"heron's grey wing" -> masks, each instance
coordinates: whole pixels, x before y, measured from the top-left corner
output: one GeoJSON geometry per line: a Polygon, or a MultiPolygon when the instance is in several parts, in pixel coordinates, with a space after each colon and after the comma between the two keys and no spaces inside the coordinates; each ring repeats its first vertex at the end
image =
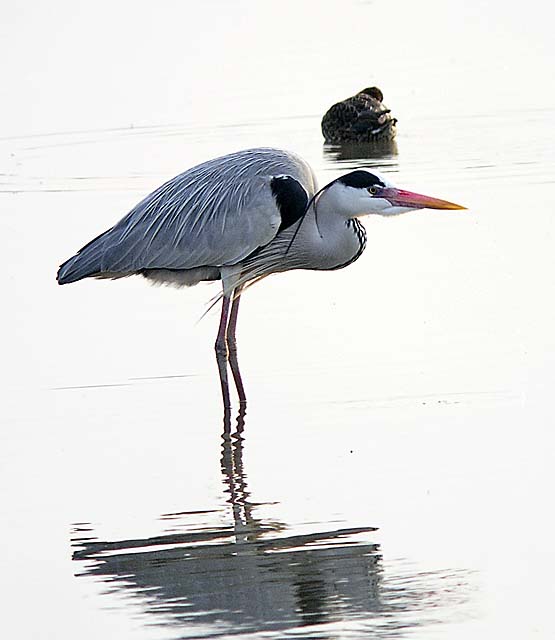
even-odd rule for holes
{"type": "Polygon", "coordinates": [[[271,183],[276,176],[286,174],[307,193],[312,194],[316,187],[314,177],[309,166],[295,155],[273,149],[254,149],[235,153],[201,164],[171,179],[148,196],[111,229],[97,238],[61,267],[58,278],[60,283],[69,282],[85,277],[104,273],[125,274],[148,269],[189,269],[205,266],[223,266],[237,263],[274,238],[283,222],[271,183]]]}
{"type": "Polygon", "coordinates": [[[237,183],[233,185],[213,184],[200,184],[193,181],[178,179],[167,184],[144,201],[110,231],[105,239],[101,267],[102,272],[130,272],[146,269],[160,268],[171,269],[189,269],[202,266],[219,266],[235,264],[258,247],[269,242],[277,234],[281,219],[269,186],[269,178],[257,177],[246,183],[237,183]]]}

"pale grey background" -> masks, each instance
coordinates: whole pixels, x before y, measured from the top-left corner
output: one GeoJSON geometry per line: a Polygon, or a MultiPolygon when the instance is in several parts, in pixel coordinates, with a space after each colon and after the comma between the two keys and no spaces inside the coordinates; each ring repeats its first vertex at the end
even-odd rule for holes
{"type": "MultiPolygon", "coordinates": [[[[197,322],[217,287],[204,285],[188,291],[152,288],[139,279],[56,286],[57,265],[114,222],[161,181],[202,160],[247,146],[276,145],[298,151],[314,166],[323,184],[360,161],[340,161],[323,152],[318,120],[329,105],[374,82],[399,120],[398,156],[374,162],[399,185],[467,205],[469,212],[420,212],[389,220],[367,219],[368,250],[351,268],[330,274],[292,273],[271,278],[245,294],[239,330],[242,369],[249,398],[244,463],[257,518],[284,523],[288,535],[348,527],[380,527],[361,541],[380,545],[384,579],[438,591],[437,606],[392,615],[398,638],[553,638],[553,468],[555,116],[553,20],[549,3],[483,2],[262,2],[5,2],[1,10],[0,157],[0,232],[3,263],[1,461],[3,634],[15,638],[167,638],[236,632],[233,627],[165,626],[164,618],[118,587],[108,593],[101,579],[74,577],[86,567],[71,560],[72,525],[86,522],[100,541],[164,534],[163,514],[207,509],[212,515],[183,517],[188,530],[233,524],[220,472],[221,409],[213,349],[217,313],[197,322]]],[[[360,637],[377,621],[349,618],[347,605],[344,621],[318,625],[318,637],[360,637]]]]}

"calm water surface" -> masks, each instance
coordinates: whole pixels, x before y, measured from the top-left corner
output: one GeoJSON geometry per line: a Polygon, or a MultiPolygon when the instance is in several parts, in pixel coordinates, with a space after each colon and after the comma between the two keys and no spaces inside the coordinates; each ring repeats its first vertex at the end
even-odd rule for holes
{"type": "Polygon", "coordinates": [[[1,466],[3,518],[3,635],[15,638],[433,638],[553,638],[553,428],[555,237],[555,92],[550,79],[555,55],[546,6],[532,3],[526,15],[510,3],[477,3],[470,9],[448,3],[362,2],[272,5],[213,0],[194,10],[182,3],[167,3],[164,15],[134,5],[69,4],[3,9],[2,50],[10,63],[2,89],[5,115],[0,124],[0,224],[4,269],[1,466]],[[249,400],[246,413],[222,416],[213,348],[218,312],[198,321],[217,288],[209,285],[183,291],[150,287],[138,279],[56,286],[57,265],[110,225],[163,180],[200,161],[244,147],[273,145],[296,150],[314,166],[322,184],[355,167],[375,167],[401,186],[468,205],[469,212],[419,212],[389,220],[367,220],[368,249],[349,269],[325,274],[295,272],[274,277],[246,292],[239,329],[241,363],[249,400]],[[400,124],[397,143],[382,149],[323,147],[318,120],[330,104],[371,83],[380,85],[400,124]]]}

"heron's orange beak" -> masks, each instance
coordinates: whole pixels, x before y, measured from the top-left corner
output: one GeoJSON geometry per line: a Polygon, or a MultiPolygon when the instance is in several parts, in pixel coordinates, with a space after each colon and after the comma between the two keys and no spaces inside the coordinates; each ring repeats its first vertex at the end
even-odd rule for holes
{"type": "Polygon", "coordinates": [[[447,201],[409,191],[404,190],[391,187],[385,187],[375,196],[386,199],[393,205],[418,209],[426,208],[431,209],[456,210],[464,210],[466,207],[447,201]]]}

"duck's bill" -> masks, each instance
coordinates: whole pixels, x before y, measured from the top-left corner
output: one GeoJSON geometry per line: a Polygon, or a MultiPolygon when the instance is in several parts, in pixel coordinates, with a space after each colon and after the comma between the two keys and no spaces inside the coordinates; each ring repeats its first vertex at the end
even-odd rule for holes
{"type": "Polygon", "coordinates": [[[390,187],[386,187],[376,196],[386,199],[394,206],[406,207],[418,209],[425,208],[431,209],[454,210],[464,210],[466,207],[444,200],[400,189],[390,187]]]}

